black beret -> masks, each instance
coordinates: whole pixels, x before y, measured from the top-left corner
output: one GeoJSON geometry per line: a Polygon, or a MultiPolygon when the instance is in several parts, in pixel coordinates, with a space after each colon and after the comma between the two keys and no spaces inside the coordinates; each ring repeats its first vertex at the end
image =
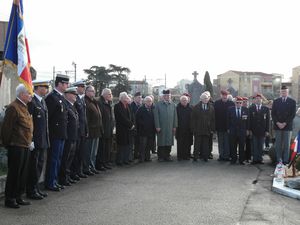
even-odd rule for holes
{"type": "Polygon", "coordinates": [[[133,95],[135,96],[133,97],[142,96],[141,93],[142,92],[137,92],[133,95]]]}
{"type": "Polygon", "coordinates": [[[163,90],[163,92],[161,93],[166,94],[170,94],[170,90],[163,90]]]}

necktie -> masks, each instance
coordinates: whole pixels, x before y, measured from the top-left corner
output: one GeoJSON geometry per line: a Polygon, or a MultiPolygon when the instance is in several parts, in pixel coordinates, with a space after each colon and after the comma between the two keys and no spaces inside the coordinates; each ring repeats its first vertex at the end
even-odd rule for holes
{"type": "Polygon", "coordinates": [[[240,109],[238,107],[237,111],[238,109],[238,119],[240,119],[240,109]]]}

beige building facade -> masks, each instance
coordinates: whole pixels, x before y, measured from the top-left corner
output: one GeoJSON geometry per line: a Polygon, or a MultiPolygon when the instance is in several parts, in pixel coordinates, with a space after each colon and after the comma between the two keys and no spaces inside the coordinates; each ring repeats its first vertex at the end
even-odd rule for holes
{"type": "Polygon", "coordinates": [[[238,95],[241,96],[247,96],[247,97],[255,95],[257,93],[261,93],[267,97],[267,98],[271,98],[279,96],[279,91],[281,84],[283,75],[279,74],[270,74],[259,72],[247,72],[231,70],[217,76],[217,81],[216,83],[219,90],[228,90],[234,97],[238,95]]]}
{"type": "Polygon", "coordinates": [[[300,80],[300,66],[293,68],[292,81],[292,90],[293,96],[297,103],[299,104],[300,102],[300,82],[299,84],[300,80]]]}

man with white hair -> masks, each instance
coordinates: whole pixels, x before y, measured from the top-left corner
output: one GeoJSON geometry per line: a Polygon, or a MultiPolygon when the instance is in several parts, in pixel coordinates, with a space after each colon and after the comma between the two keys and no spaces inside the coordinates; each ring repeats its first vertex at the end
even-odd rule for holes
{"type": "Polygon", "coordinates": [[[155,128],[153,111],[152,104],[153,99],[149,96],[146,96],[144,100],[144,105],[138,108],[137,112],[136,113],[136,117],[137,135],[139,138],[139,162],[142,162],[147,161],[145,162],[151,161],[150,154],[150,150],[154,148],[153,147],[155,139],[155,128]]]}
{"type": "Polygon", "coordinates": [[[134,122],[130,108],[129,101],[130,103],[130,99],[126,92],[121,92],[119,95],[119,101],[114,107],[114,111],[116,123],[116,141],[118,146],[117,153],[117,157],[116,162],[118,166],[122,166],[123,164],[128,165],[129,165],[130,143],[130,131],[131,131],[135,128],[134,123],[134,122]]]}
{"type": "Polygon", "coordinates": [[[11,208],[18,208],[22,205],[28,205],[31,203],[22,199],[22,195],[25,191],[27,171],[27,167],[29,156],[29,149],[32,141],[33,133],[33,123],[32,118],[28,110],[27,104],[32,100],[32,97],[24,85],[21,84],[16,87],[16,94],[17,98],[7,107],[3,121],[1,133],[3,144],[7,148],[8,164],[8,169],[5,190],[5,206],[11,208]]]}
{"type": "Polygon", "coordinates": [[[97,168],[100,169],[112,169],[110,165],[110,160],[112,148],[112,143],[113,133],[114,123],[113,118],[112,103],[113,97],[111,89],[107,88],[104,88],[98,101],[98,104],[102,115],[103,131],[102,145],[99,145],[97,159],[97,168]]]}
{"type": "Polygon", "coordinates": [[[209,104],[209,97],[207,94],[203,93],[200,97],[200,102],[193,108],[191,116],[191,127],[192,131],[194,134],[194,162],[198,161],[199,156],[199,152],[205,162],[207,162],[209,158],[210,151],[209,146],[209,139],[211,135],[215,130],[215,115],[214,108],[212,104],[209,104]]]}
{"type": "Polygon", "coordinates": [[[180,160],[190,160],[191,152],[191,146],[193,143],[193,137],[191,129],[191,124],[190,124],[192,109],[189,104],[189,100],[187,96],[183,95],[180,98],[180,102],[176,107],[178,119],[178,126],[176,130],[176,134],[175,136],[177,140],[177,159],[180,160]]]}
{"type": "Polygon", "coordinates": [[[176,108],[175,104],[171,101],[171,97],[170,90],[163,90],[163,95],[162,100],[155,105],[154,112],[155,125],[157,134],[158,157],[158,161],[172,161],[170,156],[171,148],[174,143],[174,135],[176,131],[177,124],[177,115],[176,108]]]}

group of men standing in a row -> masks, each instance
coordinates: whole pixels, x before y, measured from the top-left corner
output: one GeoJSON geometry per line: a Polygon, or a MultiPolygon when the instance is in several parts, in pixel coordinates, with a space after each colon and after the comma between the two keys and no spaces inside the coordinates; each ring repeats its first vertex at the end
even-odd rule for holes
{"type": "Polygon", "coordinates": [[[26,191],[27,197],[31,199],[39,200],[47,197],[47,193],[40,190],[39,183],[44,166],[46,165],[44,181],[46,190],[58,191],[77,182],[81,179],[111,168],[110,164],[110,154],[112,145],[113,129],[114,125],[111,105],[112,101],[112,94],[110,89],[103,89],[100,98],[95,99],[95,90],[93,86],[86,86],[83,81],[74,83],[69,88],[69,77],[62,75],[56,75],[54,90],[48,95],[49,83],[44,81],[33,81],[34,93],[33,97],[22,83],[16,89],[16,100],[9,105],[6,110],[1,132],[2,140],[8,151],[8,170],[5,191],[5,206],[12,208],[18,208],[22,205],[29,205],[30,203],[22,198],[22,194],[26,191]],[[47,154],[47,163],[44,162],[47,154]]]}
{"type": "MultiPolygon", "coordinates": [[[[160,100],[155,105],[153,96],[148,96],[142,99],[141,93],[136,93],[132,101],[126,92],[119,93],[119,101],[112,110],[112,95],[111,90],[107,88],[103,89],[100,97],[96,99],[94,86],[87,85],[82,81],[74,83],[69,88],[69,77],[62,75],[56,75],[54,90],[47,95],[49,86],[47,82],[33,82],[34,88],[34,97],[30,95],[24,85],[19,85],[16,90],[17,99],[7,107],[1,133],[3,144],[8,148],[8,170],[5,194],[5,206],[18,209],[21,205],[31,204],[22,198],[22,194],[26,191],[28,197],[32,199],[43,199],[48,195],[39,189],[39,182],[44,165],[45,153],[47,153],[46,173],[44,183],[47,190],[58,191],[82,179],[110,168],[114,125],[116,129],[116,142],[117,146],[116,163],[119,166],[130,164],[135,158],[142,162],[151,161],[150,152],[155,153],[157,148],[158,161],[173,161],[170,155],[171,148],[174,143],[174,135],[177,140],[177,160],[189,160],[191,156],[191,147],[194,143],[193,161],[198,161],[199,157],[206,162],[211,158],[213,133],[217,132],[219,152],[219,161],[231,161],[231,165],[237,162],[243,165],[247,154],[253,157],[252,164],[263,163],[262,158],[264,139],[268,134],[270,129],[270,109],[262,104],[262,96],[258,94],[254,96],[252,104],[248,107],[243,98],[236,97],[235,102],[228,100],[228,91],[221,91],[221,98],[213,103],[209,92],[202,93],[199,103],[193,107],[189,105],[190,95],[184,94],[180,99],[180,103],[176,105],[171,101],[171,94],[169,90],[164,90],[160,100]],[[247,136],[251,139],[251,147],[245,150],[247,136]]],[[[290,133],[296,109],[295,101],[289,97],[287,88],[283,86],[281,90],[281,97],[275,100],[271,111],[275,132],[277,160],[285,163],[289,162],[289,149],[290,133]]]]}

